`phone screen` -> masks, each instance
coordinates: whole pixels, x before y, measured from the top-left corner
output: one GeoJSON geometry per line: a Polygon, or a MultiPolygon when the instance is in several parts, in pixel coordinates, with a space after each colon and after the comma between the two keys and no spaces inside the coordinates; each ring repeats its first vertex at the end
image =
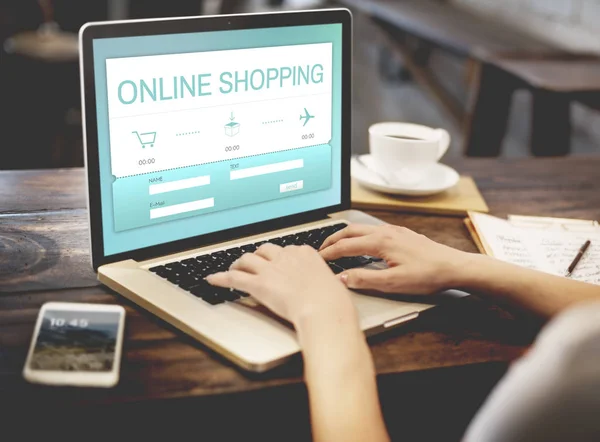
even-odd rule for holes
{"type": "Polygon", "coordinates": [[[45,311],[30,362],[30,369],[37,370],[100,372],[108,372],[112,370],[115,360],[115,350],[119,328],[120,312],[109,312],[65,310],[49,309],[45,311]]]}

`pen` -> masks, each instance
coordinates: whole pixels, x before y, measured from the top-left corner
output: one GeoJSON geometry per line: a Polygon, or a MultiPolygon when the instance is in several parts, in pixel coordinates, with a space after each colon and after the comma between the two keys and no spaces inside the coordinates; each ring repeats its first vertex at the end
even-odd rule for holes
{"type": "Polygon", "coordinates": [[[585,253],[588,249],[591,244],[591,240],[587,240],[583,245],[578,252],[576,256],[568,268],[567,272],[566,277],[570,277],[572,273],[573,272],[585,253]]]}

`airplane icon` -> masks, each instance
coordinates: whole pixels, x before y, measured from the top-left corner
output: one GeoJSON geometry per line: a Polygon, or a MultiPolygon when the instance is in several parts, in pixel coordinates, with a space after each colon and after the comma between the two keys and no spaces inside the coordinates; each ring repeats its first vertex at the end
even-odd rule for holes
{"type": "Polygon", "coordinates": [[[305,120],[303,126],[304,127],[308,123],[310,119],[315,118],[314,116],[310,115],[306,108],[304,108],[305,115],[300,115],[300,120],[305,120]]]}

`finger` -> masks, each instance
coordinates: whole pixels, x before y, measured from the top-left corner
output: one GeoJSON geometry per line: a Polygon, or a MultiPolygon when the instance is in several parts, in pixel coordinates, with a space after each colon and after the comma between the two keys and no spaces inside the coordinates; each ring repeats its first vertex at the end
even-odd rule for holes
{"type": "Polygon", "coordinates": [[[206,280],[212,285],[221,287],[232,288],[246,292],[251,293],[256,290],[256,276],[243,271],[235,270],[228,270],[230,271],[213,274],[206,277],[206,280]]]}
{"type": "Polygon", "coordinates": [[[354,269],[341,273],[339,276],[341,280],[347,287],[352,289],[373,290],[388,293],[395,291],[394,289],[398,276],[391,269],[381,270],[358,269],[354,269]]]}
{"type": "Polygon", "coordinates": [[[329,261],[344,257],[363,255],[380,256],[383,244],[381,244],[381,238],[373,234],[354,238],[344,238],[334,244],[319,252],[324,260],[329,261]]]}
{"type": "Polygon", "coordinates": [[[268,262],[262,257],[252,253],[247,253],[235,261],[230,267],[231,270],[237,270],[253,274],[257,274],[261,269],[264,269],[268,262]]]}
{"type": "Polygon", "coordinates": [[[267,243],[260,246],[254,254],[263,258],[268,261],[271,261],[277,258],[281,252],[282,252],[283,248],[277,245],[271,243],[267,243]]]}
{"type": "Polygon", "coordinates": [[[359,224],[352,224],[347,227],[329,236],[324,242],[320,248],[322,250],[339,241],[344,238],[348,238],[364,236],[375,232],[376,226],[363,225],[359,224]]]}

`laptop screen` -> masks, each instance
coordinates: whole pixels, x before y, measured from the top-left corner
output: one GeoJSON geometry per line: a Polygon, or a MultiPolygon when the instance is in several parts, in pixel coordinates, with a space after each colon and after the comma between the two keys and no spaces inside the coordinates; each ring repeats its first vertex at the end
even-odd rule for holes
{"type": "Polygon", "coordinates": [[[342,24],[318,25],[95,39],[93,45],[99,155],[101,205],[104,252],[107,256],[332,206],[341,203],[342,24]]]}

